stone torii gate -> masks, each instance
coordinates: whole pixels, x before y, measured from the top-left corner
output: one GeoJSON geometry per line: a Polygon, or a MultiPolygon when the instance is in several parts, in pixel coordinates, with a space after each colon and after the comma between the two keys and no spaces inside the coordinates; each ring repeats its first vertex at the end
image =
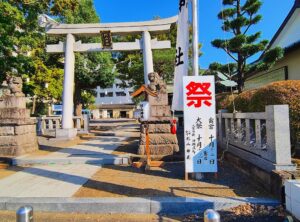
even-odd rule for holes
{"type": "Polygon", "coordinates": [[[75,52],[97,52],[128,51],[141,50],[143,51],[144,73],[144,80],[146,85],[148,82],[148,73],[153,72],[153,62],[152,49],[164,49],[171,48],[171,44],[170,41],[159,41],[156,39],[151,39],[151,33],[164,33],[169,31],[172,23],[177,22],[177,16],[165,19],[155,20],[143,22],[114,23],[84,24],[59,24],[44,14],[39,21],[40,25],[45,27],[46,31],[46,34],[54,36],[66,36],[66,41],[53,45],[47,45],[47,53],[65,53],[65,58],[63,92],[62,103],[63,103],[62,128],[56,132],[56,137],[71,138],[76,136],[77,132],[73,125],[73,105],[74,83],[75,52]],[[76,41],[76,36],[98,36],[102,35],[102,43],[103,41],[103,36],[108,36],[108,45],[99,43],[83,43],[80,41],[76,41]],[[111,35],[126,35],[129,34],[142,34],[142,40],[135,40],[135,42],[112,42],[111,35]]]}

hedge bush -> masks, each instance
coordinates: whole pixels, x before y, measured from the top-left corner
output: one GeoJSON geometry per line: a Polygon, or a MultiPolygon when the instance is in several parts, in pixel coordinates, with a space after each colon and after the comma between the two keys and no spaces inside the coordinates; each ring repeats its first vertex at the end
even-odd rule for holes
{"type": "Polygon", "coordinates": [[[238,94],[227,93],[227,92],[225,93],[220,93],[216,95],[216,110],[228,109],[228,108],[234,99],[235,98],[236,98],[238,94]]]}
{"type": "MultiPolygon", "coordinates": [[[[261,88],[254,90],[246,91],[238,95],[234,101],[236,110],[243,112],[264,112],[267,105],[273,105],[288,104],[289,106],[292,143],[295,147],[297,141],[300,141],[300,80],[290,80],[288,81],[281,81],[272,83],[265,86],[261,88]]],[[[226,107],[231,113],[233,110],[233,103],[232,102],[226,107]]]]}

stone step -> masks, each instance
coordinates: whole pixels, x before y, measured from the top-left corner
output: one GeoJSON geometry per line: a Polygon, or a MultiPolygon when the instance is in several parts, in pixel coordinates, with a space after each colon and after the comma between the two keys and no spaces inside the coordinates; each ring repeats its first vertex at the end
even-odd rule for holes
{"type": "Polygon", "coordinates": [[[12,160],[12,165],[17,166],[39,165],[50,165],[54,164],[59,165],[78,164],[82,164],[103,165],[128,165],[130,161],[129,159],[131,158],[127,157],[109,157],[103,158],[97,157],[93,158],[83,157],[73,157],[71,158],[52,158],[54,159],[48,158],[39,159],[21,158],[16,158],[12,160]]]}
{"type": "Polygon", "coordinates": [[[248,203],[252,204],[276,207],[280,205],[280,202],[272,199],[256,198],[237,198],[201,197],[193,198],[171,197],[160,197],[128,198],[48,198],[0,198],[0,210],[16,211],[20,206],[29,205],[33,207],[34,211],[62,212],[99,213],[132,213],[155,214],[162,214],[181,215],[195,213],[203,213],[206,209],[224,210],[244,204],[248,203]]]}

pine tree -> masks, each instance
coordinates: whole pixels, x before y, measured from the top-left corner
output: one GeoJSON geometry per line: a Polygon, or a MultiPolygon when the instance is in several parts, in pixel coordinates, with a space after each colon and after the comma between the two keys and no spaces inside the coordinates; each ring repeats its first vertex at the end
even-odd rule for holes
{"type": "Polygon", "coordinates": [[[262,17],[258,13],[263,3],[259,0],[223,0],[224,9],[218,14],[218,18],[223,21],[222,31],[230,33],[234,36],[229,39],[217,39],[212,41],[212,45],[217,48],[222,49],[233,59],[236,65],[236,78],[239,94],[244,89],[245,75],[250,69],[264,69],[268,68],[275,63],[275,61],[282,57],[283,52],[281,48],[275,48],[264,53],[264,58],[261,63],[252,66],[247,64],[247,60],[258,53],[266,50],[268,43],[267,39],[259,41],[262,32],[251,33],[250,29],[261,21],[262,17]]]}

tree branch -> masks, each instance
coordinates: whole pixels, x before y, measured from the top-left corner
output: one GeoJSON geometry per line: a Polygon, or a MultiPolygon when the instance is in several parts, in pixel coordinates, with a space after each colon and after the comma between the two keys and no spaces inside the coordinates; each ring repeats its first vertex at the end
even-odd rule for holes
{"type": "Polygon", "coordinates": [[[252,25],[252,15],[250,15],[250,19],[248,27],[246,29],[243,34],[245,35],[249,29],[252,25]]]}
{"type": "Polygon", "coordinates": [[[239,61],[225,48],[222,49],[231,57],[231,58],[237,62],[239,61]]]}

